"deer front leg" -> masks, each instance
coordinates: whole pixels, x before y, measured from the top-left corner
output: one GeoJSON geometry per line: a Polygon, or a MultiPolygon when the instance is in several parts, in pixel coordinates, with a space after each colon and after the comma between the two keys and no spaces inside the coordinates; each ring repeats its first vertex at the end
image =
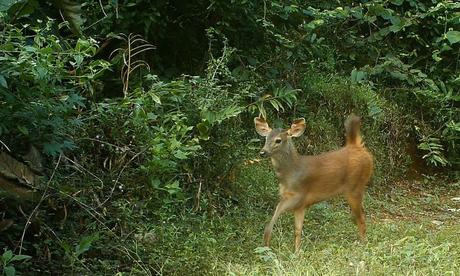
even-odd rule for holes
{"type": "Polygon", "coordinates": [[[294,211],[295,227],[295,252],[298,253],[300,249],[301,239],[302,231],[304,220],[305,212],[305,208],[301,208],[294,211]]]}
{"type": "Polygon", "coordinates": [[[296,208],[300,202],[300,198],[292,195],[290,196],[284,196],[280,202],[278,204],[276,208],[273,216],[270,222],[266,225],[264,235],[264,240],[265,246],[269,247],[271,238],[272,232],[274,225],[281,214],[285,212],[296,208]]]}

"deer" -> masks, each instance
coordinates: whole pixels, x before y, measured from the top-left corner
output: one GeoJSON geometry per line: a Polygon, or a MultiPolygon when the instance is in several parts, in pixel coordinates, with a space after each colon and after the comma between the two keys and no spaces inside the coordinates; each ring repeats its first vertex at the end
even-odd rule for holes
{"type": "Polygon", "coordinates": [[[304,118],[294,120],[289,129],[270,128],[266,120],[260,117],[254,118],[256,132],[263,137],[266,137],[264,146],[259,153],[261,157],[270,158],[273,167],[279,182],[279,192],[280,198],[270,222],[265,226],[264,239],[265,246],[269,247],[273,228],[278,218],[284,213],[289,211],[294,213],[295,237],[295,252],[299,252],[300,248],[302,231],[306,209],[316,203],[338,196],[344,196],[350,207],[353,221],[357,226],[360,240],[364,242],[366,230],[365,217],[363,206],[363,198],[366,187],[372,175],[373,169],[373,156],[364,145],[360,132],[361,118],[351,113],[344,122],[345,132],[345,145],[337,150],[327,152],[317,155],[299,155],[292,138],[301,136],[305,132],[306,124],[304,118]]]}

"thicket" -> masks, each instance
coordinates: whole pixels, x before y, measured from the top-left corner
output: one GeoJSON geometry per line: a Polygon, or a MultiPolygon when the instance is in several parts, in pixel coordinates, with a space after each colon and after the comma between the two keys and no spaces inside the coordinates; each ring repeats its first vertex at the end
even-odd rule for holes
{"type": "Polygon", "coordinates": [[[97,269],[104,271],[149,271],[154,264],[125,243],[136,231],[135,240],[148,241],[138,221],[157,225],[174,219],[191,209],[206,216],[238,202],[238,196],[231,185],[245,160],[254,158],[260,143],[253,131],[252,118],[260,114],[280,125],[300,116],[308,120],[307,137],[299,142],[306,153],[313,153],[333,149],[343,142],[343,118],[352,111],[362,116],[366,143],[376,156],[376,180],[384,186],[390,180],[404,176],[415,161],[420,159],[454,177],[459,164],[460,36],[460,4],[455,1],[388,0],[368,1],[175,1],[51,1],[22,0],[0,2],[0,140],[3,150],[21,160],[31,144],[43,154],[45,168],[43,180],[27,187],[40,195],[41,200],[21,203],[23,216],[16,206],[22,201],[7,193],[1,193],[3,217],[15,217],[16,223],[1,234],[4,266],[12,268],[11,260],[25,254],[32,256],[31,260],[15,267],[28,271],[42,272],[57,269],[78,272],[97,269]],[[33,226],[21,235],[27,220],[34,221],[33,226]],[[20,255],[11,256],[7,248],[20,255]],[[82,257],[91,248],[92,255],[82,257]]]}

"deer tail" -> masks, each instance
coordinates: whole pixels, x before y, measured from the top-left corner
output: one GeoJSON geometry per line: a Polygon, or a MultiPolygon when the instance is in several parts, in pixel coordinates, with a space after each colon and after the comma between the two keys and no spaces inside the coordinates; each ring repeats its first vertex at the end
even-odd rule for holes
{"type": "Polygon", "coordinates": [[[361,121],[360,117],[359,117],[354,114],[352,114],[348,116],[348,117],[345,121],[344,126],[345,124],[346,140],[346,145],[349,146],[347,145],[361,146],[362,144],[362,139],[360,133],[360,129],[361,121]]]}

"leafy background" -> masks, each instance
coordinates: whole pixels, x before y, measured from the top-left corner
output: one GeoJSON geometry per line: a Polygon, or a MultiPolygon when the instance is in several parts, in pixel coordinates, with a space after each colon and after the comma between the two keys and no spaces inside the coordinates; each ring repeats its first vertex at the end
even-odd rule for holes
{"type": "MultiPolygon", "coordinates": [[[[299,150],[309,155],[333,149],[342,143],[342,123],[347,114],[354,112],[362,115],[364,139],[377,160],[373,191],[383,194],[398,179],[425,177],[434,186],[438,178],[448,182],[458,178],[459,155],[460,43],[460,3],[448,0],[304,1],[181,1],[74,1],[2,0],[0,6],[0,138],[2,149],[22,162],[31,145],[40,152],[44,167],[40,181],[24,187],[39,196],[30,201],[10,192],[0,192],[2,218],[13,218],[15,223],[1,234],[4,273],[12,275],[14,267],[26,272],[43,273],[53,271],[80,273],[95,272],[172,273],[176,265],[167,248],[177,238],[173,231],[159,229],[186,217],[197,220],[223,216],[227,209],[242,206],[249,189],[264,189],[261,184],[253,188],[251,182],[265,180],[269,171],[254,156],[261,143],[253,132],[252,118],[262,114],[278,127],[296,117],[305,117],[308,123],[306,136],[298,141],[299,150]],[[246,179],[247,169],[254,167],[253,176],[246,179]]],[[[184,253],[181,259],[200,269],[211,270],[199,256],[192,257],[184,253]]],[[[212,238],[206,238],[190,242],[213,243],[212,238]]],[[[271,201],[266,192],[260,192],[262,200],[271,201]]],[[[178,232],[186,231],[184,226],[177,226],[178,232]]]]}

